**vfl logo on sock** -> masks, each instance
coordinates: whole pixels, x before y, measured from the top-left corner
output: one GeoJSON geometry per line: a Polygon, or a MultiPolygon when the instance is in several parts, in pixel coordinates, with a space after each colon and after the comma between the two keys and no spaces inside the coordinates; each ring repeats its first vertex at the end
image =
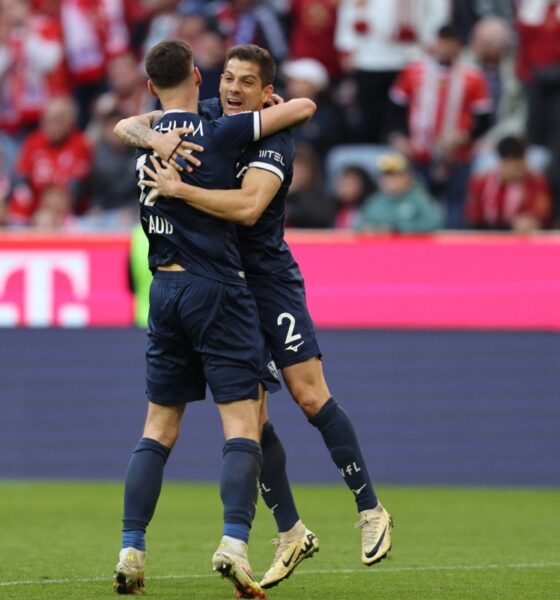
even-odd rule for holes
{"type": "Polygon", "coordinates": [[[301,341],[299,344],[286,347],[286,350],[291,350],[295,352],[293,353],[297,353],[300,346],[304,344],[304,341],[301,341]]]}

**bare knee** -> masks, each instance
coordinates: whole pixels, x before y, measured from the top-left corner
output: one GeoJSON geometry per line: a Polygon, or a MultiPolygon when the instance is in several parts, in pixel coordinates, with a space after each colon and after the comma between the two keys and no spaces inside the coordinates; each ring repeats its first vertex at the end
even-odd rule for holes
{"type": "Polygon", "coordinates": [[[318,358],[311,358],[306,361],[289,366],[283,369],[283,374],[285,382],[293,398],[308,418],[317,414],[330,397],[330,392],[324,377],[321,362],[318,358]]]}
{"type": "Polygon", "coordinates": [[[306,416],[311,417],[317,414],[328,400],[328,394],[325,394],[323,390],[317,388],[317,386],[305,384],[306,383],[299,384],[295,383],[290,390],[292,396],[294,400],[302,410],[306,416]]]}
{"type": "Polygon", "coordinates": [[[172,426],[164,426],[159,423],[150,423],[146,422],[144,429],[143,436],[157,441],[168,448],[172,448],[175,444],[179,436],[180,428],[172,426]]]}
{"type": "Polygon", "coordinates": [[[144,436],[157,441],[168,448],[172,448],[179,437],[181,421],[185,406],[162,406],[154,404],[150,401],[143,434],[144,436]]]}

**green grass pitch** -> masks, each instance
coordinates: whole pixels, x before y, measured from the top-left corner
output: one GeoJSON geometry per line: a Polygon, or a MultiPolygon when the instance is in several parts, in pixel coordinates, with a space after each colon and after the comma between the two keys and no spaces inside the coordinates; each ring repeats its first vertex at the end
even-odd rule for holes
{"type": "MultiPolygon", "coordinates": [[[[523,490],[398,487],[380,486],[378,492],[396,520],[391,557],[370,568],[362,567],[359,556],[359,531],[352,527],[356,519],[353,501],[342,484],[335,486],[295,486],[295,493],[304,522],[321,538],[321,552],[300,565],[291,578],[267,593],[270,599],[450,600],[455,599],[560,600],[560,490],[523,490]]],[[[71,599],[88,600],[116,598],[111,589],[111,578],[119,547],[122,486],[115,483],[48,483],[0,482],[0,599],[71,599]]],[[[233,599],[231,586],[211,572],[210,560],[221,535],[221,508],[216,485],[168,483],[164,487],[157,513],[148,532],[147,597],[155,599],[233,599]]],[[[250,557],[255,574],[261,575],[268,566],[274,550],[269,540],[274,536],[274,522],[261,501],[251,538],[250,557]]]]}

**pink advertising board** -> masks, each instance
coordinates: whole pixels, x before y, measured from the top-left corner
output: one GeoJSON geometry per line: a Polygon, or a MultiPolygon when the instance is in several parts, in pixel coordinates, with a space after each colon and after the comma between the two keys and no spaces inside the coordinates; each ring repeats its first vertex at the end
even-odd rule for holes
{"type": "Polygon", "coordinates": [[[456,234],[410,237],[301,234],[292,232],[287,238],[304,274],[310,311],[318,325],[332,327],[376,327],[542,329],[560,330],[560,235],[531,236],[456,234]]]}
{"type": "MultiPolygon", "coordinates": [[[[560,235],[531,236],[452,234],[418,237],[355,236],[351,234],[290,232],[287,238],[304,274],[310,310],[318,327],[541,329],[560,331],[560,235]]],[[[3,232],[0,236],[0,326],[130,326],[133,322],[133,302],[128,286],[127,268],[129,240],[127,235],[44,236],[3,232]]]]}
{"type": "Polygon", "coordinates": [[[3,233],[0,237],[0,326],[27,326],[38,327],[57,326],[72,327],[95,326],[127,326],[132,323],[133,315],[132,297],[128,287],[128,251],[130,242],[127,236],[54,236],[10,234],[3,233]]]}

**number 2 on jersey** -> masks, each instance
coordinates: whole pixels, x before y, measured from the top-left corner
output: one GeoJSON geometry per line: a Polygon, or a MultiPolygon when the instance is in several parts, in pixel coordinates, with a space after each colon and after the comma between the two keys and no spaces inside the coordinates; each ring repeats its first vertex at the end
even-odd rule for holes
{"type": "Polygon", "coordinates": [[[279,315],[277,321],[277,325],[281,326],[284,321],[288,320],[289,323],[288,330],[285,340],[286,345],[301,339],[302,336],[299,334],[294,334],[295,324],[295,318],[291,313],[285,312],[279,315]]]}

